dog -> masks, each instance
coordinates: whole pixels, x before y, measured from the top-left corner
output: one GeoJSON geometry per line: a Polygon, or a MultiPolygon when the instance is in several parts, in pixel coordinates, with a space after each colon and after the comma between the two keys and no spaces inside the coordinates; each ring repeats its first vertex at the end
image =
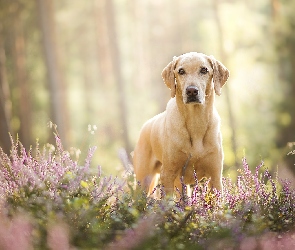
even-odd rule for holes
{"type": "Polygon", "coordinates": [[[195,184],[195,172],[198,179],[206,178],[210,179],[209,185],[211,189],[219,190],[222,194],[223,149],[222,148],[222,139],[220,129],[220,118],[214,105],[215,94],[219,96],[222,88],[226,82],[229,76],[229,70],[220,62],[212,56],[208,56],[204,54],[195,52],[191,52],[176,57],[166,66],[162,72],[162,77],[164,82],[171,91],[171,97],[164,112],[157,115],[146,122],[142,127],[138,141],[134,150],[133,162],[136,179],[147,193],[151,194],[157,183],[157,177],[160,173],[160,181],[164,188],[165,194],[172,194],[176,188],[182,191],[182,185],[181,176],[184,184],[195,184]]]}

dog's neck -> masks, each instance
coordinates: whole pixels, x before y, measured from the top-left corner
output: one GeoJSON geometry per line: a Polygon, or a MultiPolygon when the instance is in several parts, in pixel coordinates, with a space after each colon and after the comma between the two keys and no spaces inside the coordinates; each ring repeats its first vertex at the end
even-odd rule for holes
{"type": "Polygon", "coordinates": [[[215,100],[214,92],[211,92],[210,95],[206,96],[205,103],[203,104],[184,104],[183,101],[182,95],[177,94],[176,97],[176,102],[179,112],[183,115],[183,119],[191,140],[194,140],[194,137],[200,137],[205,136],[206,133],[213,117],[212,117],[214,106],[214,98],[215,100]]]}

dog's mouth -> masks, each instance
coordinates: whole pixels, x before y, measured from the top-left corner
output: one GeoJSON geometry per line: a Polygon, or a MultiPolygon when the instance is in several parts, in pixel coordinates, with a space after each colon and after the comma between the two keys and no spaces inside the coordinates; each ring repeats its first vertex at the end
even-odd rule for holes
{"type": "Polygon", "coordinates": [[[203,104],[202,99],[201,101],[199,97],[187,97],[185,103],[188,104],[203,104]]]}

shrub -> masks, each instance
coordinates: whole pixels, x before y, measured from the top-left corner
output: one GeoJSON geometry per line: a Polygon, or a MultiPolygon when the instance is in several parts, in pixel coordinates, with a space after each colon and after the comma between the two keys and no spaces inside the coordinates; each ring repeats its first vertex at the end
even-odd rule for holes
{"type": "Polygon", "coordinates": [[[5,249],[69,249],[73,247],[84,249],[98,248],[111,249],[209,249],[237,248],[252,249],[258,248],[267,249],[271,241],[271,249],[278,249],[283,246],[288,247],[294,244],[295,192],[288,181],[280,181],[277,177],[273,178],[262,162],[252,173],[245,158],[236,183],[229,178],[223,178],[224,191],[223,195],[208,188],[208,180],[196,183],[190,195],[180,194],[180,200],[175,201],[163,196],[160,200],[149,197],[138,188],[133,188],[134,179],[131,172],[125,179],[102,175],[100,166],[94,171],[90,164],[95,148],[90,148],[84,165],[80,166],[67,151],[63,149],[60,139],[56,134],[56,146],[40,149],[38,143],[35,149],[27,152],[18,140],[13,141],[10,157],[0,149],[0,181],[1,211],[0,246],[5,249]]]}

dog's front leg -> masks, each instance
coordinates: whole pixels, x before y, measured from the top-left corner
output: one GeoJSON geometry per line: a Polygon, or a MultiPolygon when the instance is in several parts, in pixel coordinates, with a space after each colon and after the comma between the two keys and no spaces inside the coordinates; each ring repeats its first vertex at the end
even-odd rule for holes
{"type": "Polygon", "coordinates": [[[211,189],[215,189],[221,192],[222,193],[223,193],[223,189],[221,175],[220,176],[216,175],[213,175],[211,178],[211,180],[209,184],[211,188],[211,189]]]}
{"type": "Polygon", "coordinates": [[[209,185],[211,189],[215,189],[221,192],[222,194],[223,190],[222,181],[223,159],[222,152],[217,151],[206,156],[201,160],[198,163],[200,167],[201,167],[205,177],[210,179],[209,185]]]}
{"type": "Polygon", "coordinates": [[[164,189],[164,192],[165,194],[170,196],[173,195],[174,189],[174,182],[178,174],[175,170],[171,169],[166,169],[164,165],[163,165],[161,170],[160,177],[161,183],[164,189]]]}

